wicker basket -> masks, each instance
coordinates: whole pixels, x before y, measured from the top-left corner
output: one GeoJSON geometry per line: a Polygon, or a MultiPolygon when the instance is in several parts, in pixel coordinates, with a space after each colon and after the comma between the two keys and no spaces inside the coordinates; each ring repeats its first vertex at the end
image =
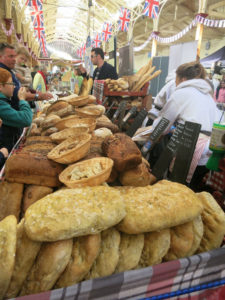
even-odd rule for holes
{"type": "Polygon", "coordinates": [[[59,132],[57,132],[51,135],[50,137],[54,143],[55,142],[59,144],[68,138],[71,137],[75,138],[77,136],[82,135],[88,133],[89,129],[86,127],[73,127],[71,128],[67,128],[59,132]]]}
{"type": "Polygon", "coordinates": [[[72,106],[74,106],[78,107],[83,106],[87,104],[89,100],[88,96],[80,96],[76,97],[67,101],[69,102],[72,106]]]}
{"type": "Polygon", "coordinates": [[[103,113],[104,115],[105,110],[104,106],[98,105],[91,105],[80,108],[79,108],[75,110],[76,114],[82,117],[84,117],[99,118],[103,113]]]}
{"type": "Polygon", "coordinates": [[[66,127],[68,128],[75,127],[87,127],[89,128],[89,132],[93,132],[95,130],[96,124],[96,120],[93,118],[78,118],[75,120],[76,119],[70,120],[69,119],[66,123],[66,127]]]}
{"type": "Polygon", "coordinates": [[[84,135],[77,136],[76,138],[72,137],[69,138],[64,141],[49,152],[47,156],[50,159],[63,164],[69,164],[77,161],[84,157],[88,152],[90,148],[90,145],[91,135],[87,134],[82,134],[84,135]]]}
{"type": "Polygon", "coordinates": [[[73,115],[71,116],[70,116],[66,118],[61,120],[57,123],[54,125],[59,131],[63,130],[67,128],[69,127],[65,125],[67,122],[67,120],[71,120],[71,119],[75,120],[76,118],[76,120],[80,118],[78,115],[73,115]]]}
{"type": "Polygon", "coordinates": [[[106,181],[109,177],[113,166],[113,162],[114,161],[109,158],[103,157],[98,157],[90,159],[89,159],[72,165],[66,168],[59,176],[59,180],[65,184],[67,186],[71,188],[81,187],[88,186],[96,186],[101,184],[106,181]],[[72,174],[71,173],[76,170],[87,173],[87,172],[91,174],[96,166],[100,166],[101,168],[100,172],[95,175],[94,174],[87,178],[85,178],[78,180],[72,180],[71,178],[72,174]]]}

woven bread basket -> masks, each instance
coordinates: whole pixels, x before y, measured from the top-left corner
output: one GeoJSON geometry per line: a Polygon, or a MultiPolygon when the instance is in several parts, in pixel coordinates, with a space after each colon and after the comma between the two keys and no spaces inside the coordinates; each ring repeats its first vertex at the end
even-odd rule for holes
{"type": "Polygon", "coordinates": [[[80,127],[85,127],[89,128],[89,132],[93,132],[96,126],[96,120],[93,118],[78,118],[74,119],[68,119],[65,123],[65,128],[80,127]]]}
{"type": "Polygon", "coordinates": [[[88,133],[89,129],[86,127],[70,127],[72,128],[67,128],[59,132],[57,132],[51,135],[50,137],[52,141],[58,143],[58,144],[62,142],[68,138],[71,137],[77,138],[75,137],[83,134],[88,133]]]}
{"type": "Polygon", "coordinates": [[[89,99],[88,96],[79,96],[68,100],[69,103],[73,106],[79,107],[88,104],[89,99]]]}
{"type": "Polygon", "coordinates": [[[109,158],[103,157],[98,157],[86,160],[85,160],[81,162],[71,165],[64,170],[59,176],[59,180],[63,183],[68,187],[73,188],[89,186],[96,186],[101,184],[106,181],[109,177],[113,166],[113,162],[114,161],[109,158]],[[71,180],[72,174],[75,172],[78,178],[80,173],[82,177],[83,176],[86,177],[84,176],[90,175],[90,176],[76,180],[72,178],[71,180]]]}
{"type": "Polygon", "coordinates": [[[102,115],[104,114],[105,110],[104,106],[100,105],[90,105],[80,108],[76,109],[76,114],[82,117],[85,117],[98,118],[102,115]]]}
{"type": "Polygon", "coordinates": [[[55,125],[56,128],[60,131],[65,129],[69,127],[67,125],[66,127],[67,121],[67,120],[74,119],[72,120],[79,119],[79,116],[77,115],[73,115],[68,117],[67,117],[61,120],[57,123],[55,125]]]}
{"type": "Polygon", "coordinates": [[[84,157],[88,152],[90,148],[90,145],[91,135],[87,134],[82,134],[84,135],[77,136],[76,138],[72,137],[70,137],[61,143],[50,151],[47,156],[50,159],[59,163],[66,164],[68,164],[73,163],[84,157]]]}

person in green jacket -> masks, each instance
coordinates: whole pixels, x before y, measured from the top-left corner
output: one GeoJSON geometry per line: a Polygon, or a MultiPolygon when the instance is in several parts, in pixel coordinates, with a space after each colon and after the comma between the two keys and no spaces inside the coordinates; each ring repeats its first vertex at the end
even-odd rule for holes
{"type": "Polygon", "coordinates": [[[26,91],[25,87],[20,88],[18,93],[19,103],[19,111],[15,110],[11,105],[11,98],[13,94],[14,89],[14,85],[11,74],[7,69],[0,68],[0,119],[2,119],[2,125],[0,129],[0,148],[5,147],[10,152],[17,141],[19,137],[16,129],[18,128],[30,126],[33,116],[32,111],[28,103],[24,100],[26,95],[26,91]]]}
{"type": "Polygon", "coordinates": [[[73,78],[78,81],[78,84],[80,90],[82,84],[83,78],[81,75],[81,71],[77,68],[74,68],[74,71],[72,73],[72,78],[73,78]]]}

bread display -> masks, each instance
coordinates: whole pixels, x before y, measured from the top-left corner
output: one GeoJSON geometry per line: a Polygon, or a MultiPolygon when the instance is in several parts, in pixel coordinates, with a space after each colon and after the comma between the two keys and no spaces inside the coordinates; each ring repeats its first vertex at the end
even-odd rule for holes
{"type": "Polygon", "coordinates": [[[59,164],[48,159],[42,155],[35,153],[29,153],[25,152],[27,153],[22,153],[14,154],[7,160],[5,170],[5,177],[7,181],[12,182],[21,183],[32,184],[51,187],[57,187],[61,185],[60,180],[59,182],[58,176],[64,168],[63,166],[59,164]]]}
{"type": "Polygon", "coordinates": [[[127,186],[145,186],[149,185],[150,181],[150,173],[148,169],[148,168],[144,162],[142,162],[135,168],[120,173],[119,179],[122,185],[127,186]]]}
{"type": "Polygon", "coordinates": [[[47,115],[54,114],[54,113],[59,111],[68,107],[68,105],[69,105],[67,101],[63,101],[63,98],[60,98],[62,99],[54,102],[54,103],[47,107],[46,114],[47,115]]]}
{"type": "Polygon", "coordinates": [[[71,128],[67,128],[59,132],[52,134],[50,137],[52,141],[58,144],[62,142],[68,138],[71,137],[75,138],[76,136],[81,135],[89,132],[87,127],[73,127],[71,128]]]}
{"type": "Polygon", "coordinates": [[[42,125],[40,125],[43,130],[45,130],[51,127],[53,127],[62,119],[59,116],[52,114],[48,116],[47,116],[41,124],[42,125]]]}
{"type": "Polygon", "coordinates": [[[59,278],[55,286],[57,288],[69,286],[77,283],[81,281],[86,275],[90,270],[99,253],[100,248],[101,244],[101,237],[100,233],[95,235],[89,235],[81,237],[75,238],[73,244],[72,254],[69,262],[65,270],[59,278]]]}
{"type": "Polygon", "coordinates": [[[28,207],[45,196],[52,193],[53,191],[53,189],[49,187],[34,185],[27,185],[25,189],[23,199],[22,211],[24,214],[28,207]]]}
{"type": "Polygon", "coordinates": [[[10,215],[14,215],[19,221],[20,210],[23,194],[23,189],[24,185],[20,183],[12,183],[5,181],[0,184],[0,221],[4,219],[6,217],[10,215]]]}
{"type": "Polygon", "coordinates": [[[161,263],[163,258],[169,250],[171,241],[170,234],[170,229],[165,229],[160,231],[147,233],[144,234],[144,245],[142,253],[139,264],[140,269],[141,268],[146,267],[161,263]]]}
{"type": "Polygon", "coordinates": [[[206,192],[202,192],[197,194],[197,195],[201,202],[203,206],[202,219],[204,227],[204,231],[199,248],[198,247],[198,252],[203,252],[211,250],[220,247],[223,240],[223,238],[225,234],[225,215],[222,209],[221,208],[212,196],[212,195],[206,192]]]}
{"type": "Polygon", "coordinates": [[[93,118],[83,118],[81,119],[77,116],[73,116],[73,118],[68,118],[64,120],[62,120],[55,125],[58,129],[58,130],[62,130],[67,128],[76,127],[87,127],[89,130],[89,132],[93,132],[96,126],[96,120],[93,118]]]}
{"type": "Polygon", "coordinates": [[[79,236],[98,233],[119,223],[124,217],[126,213],[123,198],[118,190],[109,187],[101,186],[91,187],[60,190],[49,195],[36,202],[28,208],[25,214],[25,228],[28,235],[31,239],[39,241],[54,241],[66,239],[79,236]]]}
{"type": "Polygon", "coordinates": [[[98,128],[100,129],[96,129],[94,132],[94,135],[97,137],[105,138],[106,137],[112,135],[112,131],[110,129],[106,128],[98,128]]]}
{"type": "Polygon", "coordinates": [[[130,234],[137,234],[147,232],[156,231],[176,226],[191,221],[201,213],[204,208],[193,191],[187,187],[181,184],[162,180],[154,185],[145,187],[127,187],[119,188],[124,197],[127,213],[122,222],[118,225],[118,229],[123,232],[130,234]]]}
{"type": "Polygon", "coordinates": [[[41,136],[49,136],[54,133],[58,132],[58,128],[54,127],[51,127],[47,129],[41,131],[41,136]]]}
{"type": "Polygon", "coordinates": [[[82,117],[86,117],[97,118],[101,116],[105,111],[105,107],[101,105],[89,105],[91,106],[86,106],[81,108],[77,108],[76,111],[77,114],[82,117]]]}
{"type": "Polygon", "coordinates": [[[83,106],[87,104],[88,104],[89,98],[89,96],[79,96],[75,97],[72,95],[70,96],[68,96],[67,99],[68,99],[67,101],[73,106],[78,107],[83,106]]]}
{"type": "Polygon", "coordinates": [[[30,136],[28,137],[27,137],[24,145],[27,146],[38,143],[38,144],[41,143],[52,143],[52,139],[50,137],[46,136],[30,136]]]}
{"type": "Polygon", "coordinates": [[[107,230],[106,230],[101,233],[101,245],[99,254],[97,258],[93,264],[91,269],[87,276],[86,275],[86,279],[91,279],[106,276],[113,274],[115,270],[119,260],[119,252],[120,238],[120,234],[115,228],[111,228],[107,230]]]}
{"type": "Polygon", "coordinates": [[[24,227],[24,219],[22,219],[20,223],[17,226],[17,231],[16,254],[16,258],[14,267],[10,284],[6,294],[7,299],[8,298],[12,298],[17,296],[21,289],[23,284],[26,279],[29,272],[33,264],[40,249],[41,245],[41,243],[30,240],[27,236],[24,227]]]}
{"type": "Polygon", "coordinates": [[[39,143],[34,143],[30,145],[24,146],[22,149],[23,152],[33,152],[47,155],[49,151],[50,152],[56,145],[53,143],[49,143],[41,142],[39,143]]]}
{"type": "Polygon", "coordinates": [[[59,277],[65,269],[70,259],[72,248],[73,243],[72,239],[69,240],[59,241],[52,243],[48,243],[42,244],[41,248],[34,265],[33,265],[27,278],[23,285],[20,295],[21,296],[29,294],[33,294],[38,293],[49,290],[52,288],[59,277]]]}
{"type": "Polygon", "coordinates": [[[0,222],[0,246],[1,244],[0,259],[0,299],[3,299],[10,283],[13,271],[15,261],[16,245],[16,229],[17,221],[15,216],[11,215],[9,216],[8,216],[0,222]]]}
{"type": "Polygon", "coordinates": [[[81,135],[76,137],[77,138],[71,137],[68,138],[50,151],[47,156],[50,159],[63,164],[69,164],[77,161],[85,156],[88,152],[90,148],[90,145],[91,135],[87,134],[86,134],[81,135]]]}
{"type": "Polygon", "coordinates": [[[111,136],[107,137],[106,137],[102,145],[102,147],[103,153],[114,161],[114,165],[117,171],[121,172],[127,170],[134,168],[139,164],[140,164],[142,160],[142,156],[140,151],[137,146],[132,140],[131,138],[126,135],[122,133],[117,133],[111,136]]]}
{"type": "Polygon", "coordinates": [[[134,235],[130,235],[123,233],[120,234],[121,239],[119,249],[119,259],[115,272],[123,272],[127,270],[135,269],[137,266],[140,260],[144,245],[144,234],[134,235]]]}

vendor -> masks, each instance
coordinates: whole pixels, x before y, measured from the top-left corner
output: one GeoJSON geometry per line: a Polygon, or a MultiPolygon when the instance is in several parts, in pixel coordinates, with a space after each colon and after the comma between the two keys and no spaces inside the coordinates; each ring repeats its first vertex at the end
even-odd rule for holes
{"type": "MultiPolygon", "coordinates": [[[[220,112],[217,108],[212,96],[212,89],[209,83],[205,80],[206,76],[205,70],[201,64],[197,62],[193,62],[180,65],[176,71],[176,87],[170,98],[161,111],[158,118],[152,123],[154,128],[163,117],[170,121],[167,132],[175,122],[182,123],[188,121],[198,123],[201,125],[201,131],[206,137],[204,140],[205,145],[202,149],[201,157],[197,163],[198,166],[195,171],[191,181],[190,186],[194,189],[198,183],[208,171],[208,170],[205,166],[208,160],[210,153],[208,148],[210,136],[214,122],[219,120],[220,116],[220,112]]],[[[198,142],[196,148],[198,148],[198,142]]]]}
{"type": "MultiPolygon", "coordinates": [[[[110,78],[111,79],[118,79],[118,75],[115,68],[111,65],[104,61],[104,53],[102,49],[100,48],[92,48],[91,53],[91,60],[93,64],[97,66],[94,71],[93,76],[93,81],[96,80],[102,80],[110,78]]],[[[81,66],[80,65],[80,69],[83,77],[84,77],[88,74],[86,74],[86,69],[81,66]]]]}

